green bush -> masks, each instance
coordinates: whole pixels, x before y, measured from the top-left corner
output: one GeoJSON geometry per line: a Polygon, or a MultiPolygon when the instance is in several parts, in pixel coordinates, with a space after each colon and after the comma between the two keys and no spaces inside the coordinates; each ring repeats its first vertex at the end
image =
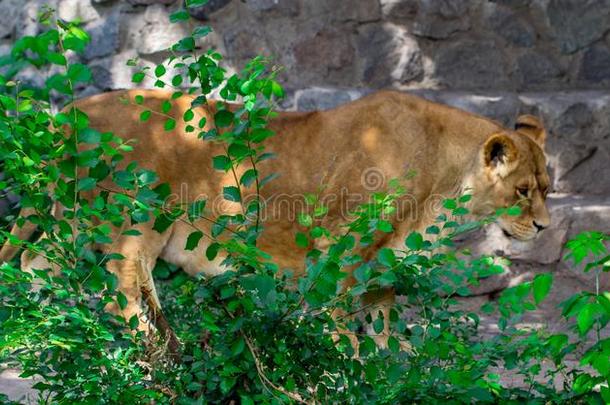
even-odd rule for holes
{"type": "MultiPolygon", "coordinates": [[[[496,303],[485,305],[483,312],[500,312],[499,333],[489,340],[480,335],[478,314],[461,310],[456,297],[466,296],[479,279],[503,272],[495,257],[472,257],[454,248],[453,237],[483,224],[465,221],[467,195],[443,203],[446,210],[424,234],[408,234],[402,250],[381,249],[372,261],[364,261],[357,253],[360,246],[394,230],[386,219],[404,191],[398,179],[357,209],[340,236],[313,224],[326,210],[313,194],[306,197],[308,208],[298,218],[308,231],[295,235],[297,244],[305,247],[321,236],[333,242],[325,252],[312,249],[307,256],[305,275],[297,280],[279,272],[272,259],[255,245],[262,228],[258,198],[243,204],[243,214],[215,218],[208,259],[224,251],[229,272],[212,278],[189,278],[162,263],[156,268],[168,324],[180,343],[175,354],[166,335],[142,336],[136,317],[126,320],[103,310],[113,300],[125,306],[125,297],[116,290],[117,279],[104,268],[107,260],[121,258],[92,251],[92,244],[111,244],[110,227],[153,220],[160,232],[180,217],[188,221],[206,214],[204,200],[166,210],[162,204],[169,190],[156,184],[156,174],[133,165],[118,170],[121,153],[131,148],[116,136],[89,128],[87,115],[73,107],[55,114],[50,100],[73,101],[77,84],[90,81],[92,73],[73,56],[85,50],[89,37],[77,24],[59,21],[50,10],[40,17],[49,28],[38,36],[21,38],[1,63],[5,68],[0,80],[0,151],[6,180],[0,186],[19,195],[28,217],[6,218],[19,224],[34,223],[45,233],[37,242],[16,240],[6,229],[0,233],[9,243],[44,256],[56,272],[41,268],[32,274],[19,270],[18,263],[2,263],[0,278],[0,363],[20,367],[23,377],[35,376],[41,403],[245,403],[513,403],[610,402],[610,341],[600,334],[610,318],[610,294],[601,291],[577,293],[562,304],[563,316],[574,325],[575,335],[527,332],[515,327],[522,314],[533,309],[550,293],[553,275],[539,274],[533,280],[504,291],[496,303]],[[367,313],[358,301],[363,292],[392,287],[405,298],[390,311],[391,336],[387,348],[378,348],[363,327],[381,334],[384,319],[367,313]],[[29,87],[14,78],[22,66],[44,67],[55,66],[43,89],[29,87]],[[124,193],[103,192],[89,200],[86,193],[110,178],[124,193]],[[505,386],[499,376],[506,371],[523,376],[525,384],[519,388],[505,386]],[[339,287],[348,267],[354,267],[357,283],[344,292],[339,287]],[[573,370],[566,365],[566,356],[576,354],[591,371],[573,370]],[[66,207],[61,218],[50,214],[54,201],[66,207]],[[357,357],[347,334],[338,331],[349,330],[359,341],[357,357]],[[561,374],[565,385],[558,390],[552,379],[561,374]],[[592,346],[586,342],[590,333],[596,338],[592,346]],[[337,310],[350,316],[332,317],[337,310]],[[551,366],[544,370],[540,366],[544,360],[551,366]],[[220,238],[229,231],[232,238],[220,238]]],[[[192,97],[192,108],[207,104],[207,97],[215,91],[226,101],[242,100],[244,106],[234,113],[221,107],[215,117],[216,129],[203,131],[204,123],[191,123],[191,112],[184,114],[182,123],[168,117],[164,126],[169,130],[180,124],[199,134],[202,142],[222,142],[229,152],[210,161],[219,172],[234,172],[245,161],[252,167],[223,192],[227,200],[241,202],[242,190],[252,188],[256,196],[271,178],[259,179],[256,167],[271,156],[264,149],[266,123],[283,91],[275,79],[279,70],[256,57],[241,73],[229,76],[220,65],[222,57],[214,51],[200,52],[195,44],[211,30],[204,25],[171,47],[169,63],[137,70],[132,79],[137,84],[150,75],[157,87],[174,89],[173,98],[192,97]],[[179,73],[166,78],[169,66],[179,73]]],[[[569,258],[598,275],[609,268],[608,235],[589,231],[568,242],[569,258]]],[[[193,248],[204,234],[194,229],[185,248],[193,248]]],[[[189,19],[183,9],[171,15],[172,23],[189,19]]],[[[153,113],[164,115],[165,111],[142,110],[142,126],[153,113]]]]}

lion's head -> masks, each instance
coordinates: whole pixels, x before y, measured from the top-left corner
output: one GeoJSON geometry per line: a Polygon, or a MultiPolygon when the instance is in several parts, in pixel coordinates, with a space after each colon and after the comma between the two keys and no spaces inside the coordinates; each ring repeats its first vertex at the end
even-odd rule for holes
{"type": "Polygon", "coordinates": [[[504,131],[493,134],[484,144],[480,156],[478,182],[473,185],[473,213],[488,215],[498,208],[516,205],[521,208],[521,214],[517,216],[503,215],[499,218],[498,223],[506,235],[522,241],[531,240],[550,224],[550,217],[545,202],[550,183],[543,149],[547,131],[536,117],[529,115],[522,115],[517,120],[514,131],[504,131]]]}

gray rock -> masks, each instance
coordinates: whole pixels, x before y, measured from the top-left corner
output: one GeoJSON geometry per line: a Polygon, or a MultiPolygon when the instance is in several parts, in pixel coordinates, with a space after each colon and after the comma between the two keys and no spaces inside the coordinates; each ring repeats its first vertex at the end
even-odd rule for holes
{"type": "Polygon", "coordinates": [[[410,20],[414,19],[416,15],[419,8],[419,4],[418,0],[381,0],[380,2],[382,17],[392,20],[397,19],[406,19],[410,20]]]}
{"type": "Polygon", "coordinates": [[[529,242],[521,242],[504,236],[498,225],[493,224],[469,237],[467,244],[473,254],[478,255],[486,254],[503,256],[512,260],[516,259],[532,263],[549,264],[560,262],[566,253],[564,246],[567,241],[578,233],[589,230],[598,230],[604,232],[610,232],[610,198],[606,197],[582,196],[550,196],[547,202],[551,218],[551,225],[541,233],[539,237],[529,242]]]}
{"type": "Polygon", "coordinates": [[[413,29],[414,35],[436,39],[442,39],[447,38],[456,32],[470,29],[469,2],[466,0],[425,0],[420,3],[419,11],[413,29]]]}
{"type": "Polygon", "coordinates": [[[536,34],[534,29],[527,21],[520,17],[515,13],[507,9],[500,7],[495,7],[489,18],[490,23],[496,34],[500,35],[502,37],[508,42],[513,45],[521,47],[531,47],[534,45],[536,34]]]}
{"type": "Polygon", "coordinates": [[[606,92],[583,91],[575,92],[535,93],[520,95],[519,98],[525,108],[535,107],[542,116],[550,131],[547,143],[547,155],[550,167],[554,173],[553,186],[556,192],[573,193],[603,194],[610,192],[610,182],[607,181],[609,170],[607,162],[610,157],[610,95],[606,92]]]}
{"type": "Polygon", "coordinates": [[[84,56],[87,60],[107,56],[113,54],[120,47],[119,36],[120,10],[118,7],[113,9],[109,16],[94,21],[85,27],[91,38],[91,43],[86,47],[84,56]]]}
{"type": "Polygon", "coordinates": [[[18,0],[5,0],[0,3],[0,38],[6,37],[12,34],[15,30],[18,21],[22,6],[22,1],[18,0]]]}
{"type": "Polygon", "coordinates": [[[225,32],[224,37],[224,44],[227,52],[227,56],[238,66],[243,66],[249,60],[258,55],[270,55],[269,47],[263,34],[254,29],[240,27],[238,30],[225,32]]]}
{"type": "Polygon", "coordinates": [[[404,28],[388,23],[382,24],[367,24],[359,27],[356,39],[356,45],[361,65],[360,80],[368,87],[384,87],[396,82],[403,84],[420,79],[423,74],[423,68],[421,52],[417,43],[413,37],[409,35],[404,28]]]}
{"type": "MultiPolygon", "coordinates": [[[[377,21],[381,18],[381,8],[378,1],[356,1],[334,0],[309,0],[301,2],[300,17],[307,21],[313,25],[318,24],[327,25],[328,23],[357,22],[361,23],[377,21]]],[[[296,0],[286,0],[288,4],[296,0]]]]}
{"type": "Polygon", "coordinates": [[[493,2],[509,7],[516,9],[524,8],[525,7],[529,6],[532,0],[492,0],[493,2]]]}
{"type": "Polygon", "coordinates": [[[245,2],[245,7],[249,13],[257,13],[262,14],[266,17],[269,18],[281,16],[286,17],[295,17],[300,14],[301,4],[298,0],[249,0],[245,2]]]}
{"type": "Polygon", "coordinates": [[[574,0],[550,0],[547,5],[546,10],[550,27],[562,52],[569,54],[573,53],[599,39],[610,29],[610,0],[588,0],[584,1],[574,0]]]}
{"type": "Polygon", "coordinates": [[[457,91],[441,92],[440,91],[414,91],[415,94],[435,102],[445,104],[467,111],[493,119],[506,126],[510,126],[518,114],[520,104],[518,99],[515,94],[509,93],[487,94],[475,94],[457,91]]]}
{"type": "Polygon", "coordinates": [[[181,24],[169,24],[169,17],[170,11],[160,4],[147,7],[144,17],[145,24],[136,40],[135,47],[140,54],[147,55],[164,51],[188,34],[187,28],[181,24]]]}
{"type": "Polygon", "coordinates": [[[314,87],[309,89],[299,90],[295,92],[296,108],[299,111],[304,111],[325,110],[333,108],[337,106],[357,99],[363,96],[366,92],[354,90],[346,90],[314,87]]]}
{"type": "Polygon", "coordinates": [[[500,89],[508,87],[510,83],[508,77],[506,69],[507,63],[505,56],[499,47],[492,42],[486,42],[465,40],[440,49],[434,59],[437,79],[444,87],[458,89],[500,89]]]}
{"type": "Polygon", "coordinates": [[[207,21],[212,14],[222,9],[232,1],[230,0],[209,0],[205,5],[192,7],[187,7],[187,10],[192,17],[198,20],[203,21],[207,21]]]}
{"type": "Polygon", "coordinates": [[[307,83],[318,84],[321,82],[328,85],[340,83],[346,76],[351,76],[354,69],[349,68],[354,66],[355,52],[354,48],[347,33],[330,30],[325,29],[317,33],[312,37],[306,39],[296,44],[293,49],[295,62],[295,70],[299,73],[299,78],[302,83],[307,83]]]}
{"type": "Polygon", "coordinates": [[[518,72],[522,86],[525,88],[538,87],[547,83],[551,82],[558,77],[560,77],[563,72],[558,63],[550,57],[539,51],[534,50],[534,51],[527,52],[520,56],[517,61],[518,72]]]}
{"type": "Polygon", "coordinates": [[[585,51],[579,71],[579,78],[589,82],[596,83],[610,79],[610,50],[605,45],[595,45],[585,51]]]}
{"type": "Polygon", "coordinates": [[[78,19],[82,22],[87,23],[96,20],[100,18],[100,14],[97,9],[93,7],[90,0],[60,0],[58,4],[57,13],[60,18],[67,21],[72,21],[78,19]]]}
{"type": "Polygon", "coordinates": [[[127,4],[128,3],[135,6],[148,6],[156,4],[167,5],[168,5],[172,4],[176,2],[176,0],[127,0],[127,4]]]}

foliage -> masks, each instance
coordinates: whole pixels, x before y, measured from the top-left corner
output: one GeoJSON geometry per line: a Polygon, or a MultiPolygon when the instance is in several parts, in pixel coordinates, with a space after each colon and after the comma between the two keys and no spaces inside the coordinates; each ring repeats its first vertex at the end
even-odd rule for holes
{"type": "MultiPolygon", "coordinates": [[[[494,257],[473,257],[455,248],[453,238],[482,224],[466,220],[468,195],[444,201],[445,212],[422,234],[414,232],[406,236],[402,250],[381,249],[368,261],[359,252],[393,230],[387,218],[395,212],[395,203],[405,192],[399,178],[356,210],[340,235],[318,224],[327,211],[315,194],[305,195],[309,207],[298,217],[304,231],[295,235],[298,246],[311,247],[319,238],[330,241],[325,252],[310,248],[301,279],[279,271],[272,258],[255,244],[265,225],[260,220],[260,191],[273,177],[259,178],[257,167],[272,157],[263,146],[273,133],[265,127],[283,90],[276,80],[278,69],[257,57],[239,74],[227,75],[217,51],[200,51],[199,40],[211,31],[201,26],[171,47],[169,61],[152,68],[138,68],[132,77],[135,84],[151,77],[156,87],[173,89],[173,98],[190,97],[192,106],[179,121],[170,115],[171,102],[154,111],[144,108],[144,98],[124,101],[142,106],[142,126],[154,113],[165,117],[166,131],[181,125],[204,141],[221,143],[227,152],[209,162],[217,171],[234,175],[235,184],[224,189],[224,199],[242,204],[241,214],[209,218],[203,200],[167,209],[162,204],[170,190],[159,184],[156,174],[133,165],[119,169],[123,153],[132,147],[116,136],[89,128],[87,115],[70,105],[59,113],[53,113],[52,100],[74,101],[75,87],[92,79],[88,68],[77,61],[89,38],[77,24],[59,21],[50,10],[40,17],[49,28],[37,36],[20,38],[9,57],[2,60],[5,69],[0,79],[0,151],[6,180],[0,186],[19,195],[28,217],[8,218],[22,225],[29,221],[45,232],[38,242],[17,240],[4,229],[1,234],[8,242],[45,257],[49,265],[32,273],[19,270],[16,262],[2,264],[0,276],[0,361],[20,367],[24,377],[35,376],[41,403],[211,403],[237,401],[241,403],[416,403],[581,402],[594,403],[610,402],[607,385],[610,374],[610,342],[601,335],[610,318],[610,295],[600,290],[576,294],[562,304],[563,316],[574,324],[575,335],[522,330],[517,324],[525,312],[535,309],[551,291],[553,275],[540,273],[534,280],[506,290],[496,302],[481,309],[486,313],[500,313],[499,333],[491,339],[480,335],[479,314],[462,310],[459,301],[479,279],[501,273],[503,263],[494,257]],[[205,237],[213,240],[205,255],[211,260],[223,252],[228,272],[213,278],[188,278],[163,262],[157,268],[166,315],[182,346],[179,362],[167,355],[164,336],[143,337],[136,317],[125,320],[104,310],[112,302],[124,307],[126,298],[116,289],[116,278],[106,270],[106,263],[118,255],[99,255],[92,246],[112,243],[111,229],[151,221],[160,233],[180,218],[195,226],[184,249],[192,249],[205,237]],[[383,333],[383,312],[369,314],[359,301],[363,294],[393,287],[403,298],[390,312],[391,335],[386,349],[378,347],[371,336],[383,333]],[[54,66],[42,89],[32,88],[15,77],[22,66],[44,67],[54,66]],[[211,129],[194,119],[193,109],[203,106],[214,92],[222,98],[211,129]],[[504,385],[499,375],[508,370],[522,376],[525,384],[517,388],[504,385]],[[567,359],[579,353],[582,366],[590,366],[595,372],[567,368],[567,359]],[[194,225],[202,217],[214,222],[211,236],[194,225]],[[340,290],[349,268],[356,268],[352,287],[340,290]],[[565,385],[558,391],[552,379],[562,374],[565,385]],[[121,193],[102,188],[101,182],[112,182],[121,193]],[[50,215],[53,204],[61,203],[61,215],[50,215]],[[224,102],[241,101],[235,110],[224,102]],[[357,356],[349,337],[357,339],[357,356]],[[594,345],[587,344],[588,335],[594,335],[594,345]],[[543,360],[551,364],[546,371],[541,368],[543,360]],[[256,196],[246,201],[244,192],[256,196]]],[[[589,231],[568,242],[569,260],[598,276],[609,268],[608,235],[589,231]]],[[[188,21],[188,14],[183,9],[171,15],[171,22],[188,21]]],[[[516,206],[497,214],[518,214],[516,206]]],[[[205,2],[190,0],[191,7],[205,2]]]]}

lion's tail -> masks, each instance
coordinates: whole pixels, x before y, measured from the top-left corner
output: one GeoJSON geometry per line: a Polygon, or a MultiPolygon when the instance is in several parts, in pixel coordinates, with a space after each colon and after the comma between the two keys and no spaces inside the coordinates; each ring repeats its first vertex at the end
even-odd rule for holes
{"type": "MultiPolygon", "coordinates": [[[[0,263],[4,263],[13,259],[21,247],[20,241],[28,241],[37,228],[36,224],[26,221],[21,227],[14,223],[10,233],[11,237],[6,241],[0,250],[0,263]]],[[[19,217],[26,217],[35,214],[35,210],[32,208],[22,208],[19,213],[19,217]]]]}

